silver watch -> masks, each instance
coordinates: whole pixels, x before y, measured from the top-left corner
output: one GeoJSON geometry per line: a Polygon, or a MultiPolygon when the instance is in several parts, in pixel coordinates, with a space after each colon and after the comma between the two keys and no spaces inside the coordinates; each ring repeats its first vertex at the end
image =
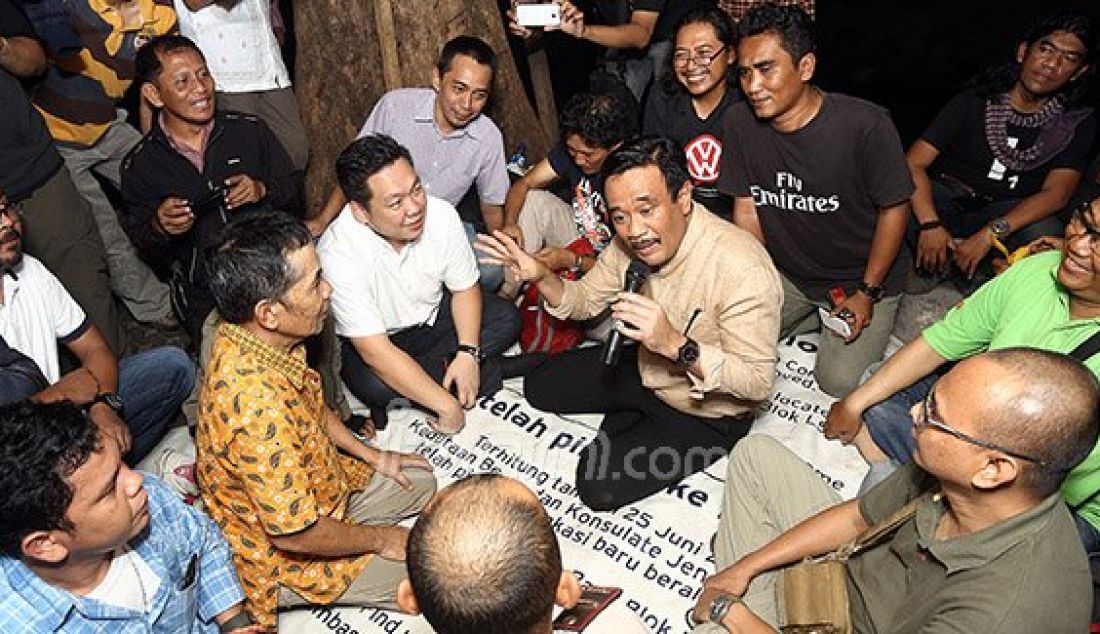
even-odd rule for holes
{"type": "Polygon", "coordinates": [[[708,621],[715,624],[721,625],[723,620],[733,605],[742,601],[737,595],[724,594],[720,594],[711,601],[708,613],[708,621]]]}

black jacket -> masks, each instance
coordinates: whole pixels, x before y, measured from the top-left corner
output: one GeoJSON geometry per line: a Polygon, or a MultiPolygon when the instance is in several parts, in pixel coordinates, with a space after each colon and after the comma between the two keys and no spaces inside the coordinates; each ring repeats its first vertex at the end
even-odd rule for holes
{"type": "Polygon", "coordinates": [[[170,278],[174,308],[192,336],[197,337],[203,321],[214,305],[209,293],[203,255],[232,214],[255,209],[284,210],[300,217],[302,206],[302,174],[294,169],[288,155],[268,127],[256,117],[239,113],[218,111],[205,151],[204,169],[201,174],[189,160],[175,150],[155,117],[153,128],[127,155],[121,167],[121,184],[125,208],[121,215],[122,225],[141,254],[162,274],[170,278]],[[195,206],[196,202],[211,198],[209,193],[222,185],[227,177],[243,173],[263,182],[267,192],[264,200],[229,211],[218,201],[202,209],[195,206]],[[172,195],[191,200],[196,220],[188,232],[175,236],[163,233],[155,223],[156,211],[162,201],[172,195]]]}

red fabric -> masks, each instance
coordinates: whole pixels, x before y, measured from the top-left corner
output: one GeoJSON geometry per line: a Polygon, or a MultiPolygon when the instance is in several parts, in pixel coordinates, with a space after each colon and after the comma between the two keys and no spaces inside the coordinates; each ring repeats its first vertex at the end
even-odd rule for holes
{"type": "MultiPolygon", "coordinates": [[[[521,313],[522,325],[519,341],[523,352],[543,352],[555,354],[574,348],[585,339],[584,329],[579,323],[555,318],[548,313],[543,306],[536,286],[528,284],[518,306],[521,313]]],[[[563,248],[579,255],[595,255],[595,251],[586,238],[580,237],[563,248]]],[[[564,279],[572,280],[578,277],[573,269],[563,269],[557,272],[564,279]]]]}

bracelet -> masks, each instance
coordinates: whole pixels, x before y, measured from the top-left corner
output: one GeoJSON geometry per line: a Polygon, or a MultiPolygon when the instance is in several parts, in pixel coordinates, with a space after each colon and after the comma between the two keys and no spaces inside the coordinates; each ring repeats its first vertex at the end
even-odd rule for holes
{"type": "Polygon", "coordinates": [[[943,222],[937,219],[932,221],[920,223],[918,224],[919,231],[925,231],[937,228],[943,227],[943,222]]]}

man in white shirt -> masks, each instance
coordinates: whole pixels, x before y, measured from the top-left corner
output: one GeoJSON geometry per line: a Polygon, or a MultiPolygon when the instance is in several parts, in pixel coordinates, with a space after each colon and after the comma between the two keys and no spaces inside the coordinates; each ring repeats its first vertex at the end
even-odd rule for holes
{"type": "Polygon", "coordinates": [[[272,23],[272,3],[279,0],[240,0],[226,3],[213,0],[173,0],[178,17],[180,34],[196,42],[203,53],[217,87],[217,103],[220,108],[255,115],[268,125],[290,157],[295,169],[305,171],[309,155],[309,142],[291,86],[291,82],[272,23]]]}
{"type": "MultiPolygon", "coordinates": [[[[477,231],[490,231],[504,227],[503,207],[509,187],[502,134],[494,122],[482,112],[489,100],[499,60],[490,46],[479,38],[465,35],[453,38],[443,46],[433,74],[431,87],[401,88],[388,92],[378,101],[357,137],[383,133],[394,138],[410,152],[426,193],[456,207],[462,219],[470,245],[474,243],[477,231]]],[[[317,218],[310,221],[314,233],[320,233],[347,201],[340,188],[336,188],[317,218]]],[[[503,270],[497,265],[480,265],[481,287],[487,291],[495,291],[503,282],[503,270]]]]}
{"type": "Polygon", "coordinates": [[[36,397],[43,401],[68,400],[106,411],[101,424],[109,435],[117,437],[128,462],[134,464],[147,454],[164,435],[172,418],[193,387],[195,365],[181,349],[163,346],[127,357],[120,362],[96,327],[59,281],[40,261],[22,252],[23,223],[18,205],[9,202],[0,190],[0,335],[9,345],[34,361],[51,385],[36,397]],[[67,376],[79,374],[79,380],[60,381],[59,341],[76,357],[80,366],[67,376]]]}
{"type": "Polygon", "coordinates": [[[386,135],[370,135],[354,141],[337,159],[337,176],[348,202],[317,245],[326,278],[333,287],[332,306],[342,346],[342,377],[353,393],[370,408],[375,427],[384,428],[387,408],[404,398],[434,413],[433,425],[440,431],[453,434],[464,426],[464,410],[473,406],[478,396],[499,390],[501,377],[497,356],[515,341],[521,324],[515,306],[493,295],[479,292],[477,264],[458,215],[449,203],[426,195],[407,149],[386,135]]]}

